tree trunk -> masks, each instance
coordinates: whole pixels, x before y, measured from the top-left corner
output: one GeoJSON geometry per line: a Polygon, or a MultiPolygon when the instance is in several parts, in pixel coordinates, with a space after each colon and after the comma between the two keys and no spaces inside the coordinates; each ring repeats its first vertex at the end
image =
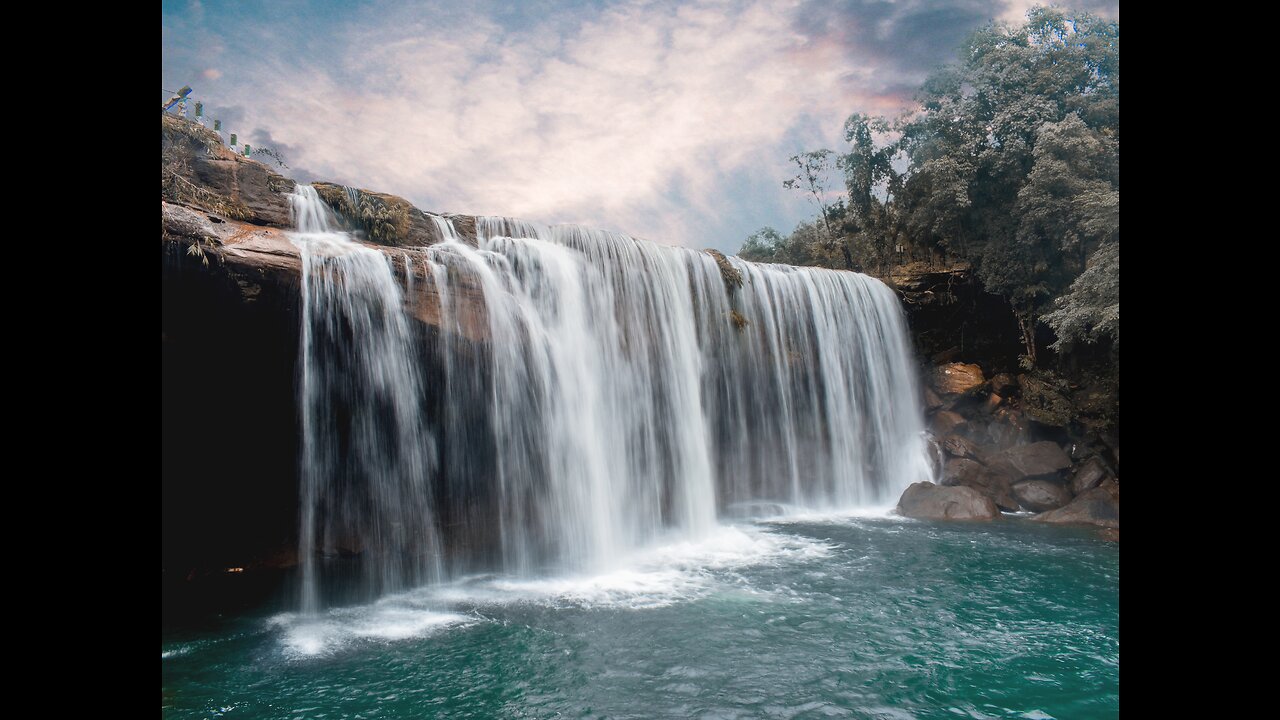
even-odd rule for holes
{"type": "Polygon", "coordinates": [[[1019,312],[1015,309],[1015,313],[1021,333],[1025,351],[1025,355],[1033,366],[1037,364],[1035,341],[1035,335],[1036,319],[1032,311],[1019,312]]]}

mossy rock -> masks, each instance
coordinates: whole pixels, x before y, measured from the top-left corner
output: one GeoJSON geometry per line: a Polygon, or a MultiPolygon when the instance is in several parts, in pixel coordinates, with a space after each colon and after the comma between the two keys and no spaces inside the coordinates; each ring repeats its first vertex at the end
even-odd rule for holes
{"type": "Polygon", "coordinates": [[[314,187],[321,198],[340,215],[366,234],[368,240],[378,244],[393,246],[423,246],[432,244],[435,240],[422,213],[404,198],[388,194],[346,187],[330,183],[314,183],[314,187]]]}
{"type": "Polygon", "coordinates": [[[1061,383],[1047,374],[1037,373],[1018,375],[1018,383],[1021,393],[1021,404],[1023,412],[1032,419],[1042,424],[1055,427],[1067,427],[1075,413],[1067,392],[1061,383]]]}
{"type": "Polygon", "coordinates": [[[731,293],[743,285],[743,278],[741,272],[731,264],[727,258],[720,251],[712,249],[708,249],[705,251],[714,258],[718,266],[727,291],[731,293]]]}

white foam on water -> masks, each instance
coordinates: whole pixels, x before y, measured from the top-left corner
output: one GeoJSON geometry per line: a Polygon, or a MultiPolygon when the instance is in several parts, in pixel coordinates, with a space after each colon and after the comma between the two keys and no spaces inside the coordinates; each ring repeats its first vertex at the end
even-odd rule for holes
{"type": "Polygon", "coordinates": [[[635,552],[626,558],[624,566],[592,574],[576,574],[536,578],[497,577],[471,578],[438,588],[433,594],[440,601],[475,605],[529,603],[559,607],[643,609],[661,607],[705,597],[725,585],[726,574],[751,566],[793,564],[828,557],[834,547],[816,540],[740,526],[720,526],[699,540],[682,539],[635,552]]]}
{"type": "Polygon", "coordinates": [[[471,616],[442,611],[423,602],[417,593],[406,593],[387,597],[371,605],[332,609],[318,616],[299,613],[286,613],[270,618],[268,625],[281,631],[281,642],[286,655],[301,658],[327,655],[361,641],[398,641],[423,637],[446,627],[472,624],[476,619],[471,616]]]}
{"type": "Polygon", "coordinates": [[[760,518],[756,522],[776,525],[799,524],[848,524],[852,520],[878,519],[893,520],[906,520],[895,512],[896,504],[887,505],[859,506],[855,507],[814,509],[799,507],[783,507],[784,513],[760,518]]]}

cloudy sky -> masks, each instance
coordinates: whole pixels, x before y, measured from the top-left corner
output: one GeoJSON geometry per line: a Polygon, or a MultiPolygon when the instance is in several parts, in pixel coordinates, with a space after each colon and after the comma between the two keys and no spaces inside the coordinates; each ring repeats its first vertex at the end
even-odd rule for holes
{"type": "MultiPolygon", "coordinates": [[[[993,18],[1019,21],[1031,0],[685,0],[353,2],[349,0],[278,0],[260,3],[181,0],[162,3],[162,93],[190,84],[210,115],[246,142],[280,150],[297,180],[322,179],[401,195],[430,211],[514,216],[547,223],[573,222],[621,231],[660,242],[735,251],[748,234],[767,224],[785,232],[816,213],[800,194],[782,188],[791,154],[822,147],[842,149],[841,124],[853,112],[893,116],[908,108],[915,90],[933,66],[950,61],[963,36],[993,18]]],[[[1118,1],[1074,0],[1064,4],[1118,19],[1118,1]]]]}

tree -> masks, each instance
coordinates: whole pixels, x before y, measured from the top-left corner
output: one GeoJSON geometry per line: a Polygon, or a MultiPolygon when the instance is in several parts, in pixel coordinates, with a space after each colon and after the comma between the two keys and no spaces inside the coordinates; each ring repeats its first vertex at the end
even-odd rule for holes
{"type": "Polygon", "coordinates": [[[1058,9],[1035,8],[1022,26],[994,24],[972,35],[962,49],[960,63],[931,75],[920,93],[920,113],[901,125],[902,145],[911,162],[900,196],[904,226],[930,236],[940,245],[970,261],[986,289],[1008,297],[1022,329],[1027,364],[1036,363],[1035,329],[1042,313],[1084,269],[1086,257],[1103,243],[1118,241],[1118,24],[1082,14],[1068,16],[1058,9]]]}
{"type": "Polygon", "coordinates": [[[1045,322],[1053,328],[1058,337],[1054,349],[1066,350],[1076,343],[1094,343],[1106,338],[1112,340],[1114,349],[1119,350],[1119,243],[1103,244],[1089,259],[1087,269],[1073,281],[1067,294],[1057,299],[1054,310],[1044,316],[1045,322]]]}
{"type": "Polygon", "coordinates": [[[835,243],[836,235],[830,225],[830,210],[824,198],[826,194],[826,180],[833,168],[833,152],[827,149],[822,149],[815,151],[806,152],[791,157],[790,161],[795,163],[799,171],[797,175],[783,183],[786,188],[800,190],[809,194],[813,202],[818,206],[826,233],[825,242],[829,245],[835,243]]]}

